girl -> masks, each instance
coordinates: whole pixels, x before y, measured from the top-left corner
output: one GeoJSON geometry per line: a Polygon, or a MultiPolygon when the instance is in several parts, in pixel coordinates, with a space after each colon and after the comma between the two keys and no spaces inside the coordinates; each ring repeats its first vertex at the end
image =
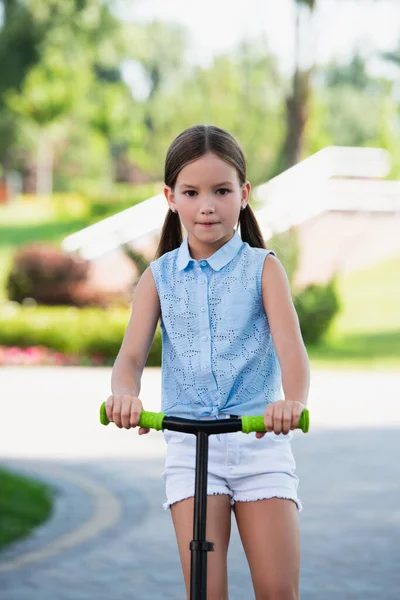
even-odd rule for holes
{"type": "MultiPolygon", "coordinates": [[[[253,436],[239,432],[209,437],[207,539],[214,542],[214,552],[208,553],[208,599],[228,599],[227,559],[232,507],[250,568],[256,600],[298,600],[299,568],[298,512],[302,509],[297,493],[298,480],[290,443],[292,433],[307,402],[309,383],[309,365],[285,271],[273,252],[266,250],[258,224],[249,203],[251,185],[246,179],[245,159],[237,141],[227,132],[214,126],[194,126],[184,131],[172,142],[166,157],[164,191],[169,209],[162,231],[156,259],[142,276],[136,288],[131,317],[112,374],[112,395],[107,399],[106,414],[119,427],[136,427],[143,407],[139,398],[141,377],[159,318],[161,323],[163,345],[162,366],[162,413],[193,418],[225,418],[233,415],[264,414],[267,433],[253,436]],[[188,233],[183,240],[181,224],[188,233]]],[[[164,476],[167,500],[165,507],[171,510],[187,592],[189,598],[190,560],[189,544],[192,537],[195,452],[195,435],[164,431],[168,449],[164,476]]],[[[138,434],[149,432],[141,427],[138,434]]]]}

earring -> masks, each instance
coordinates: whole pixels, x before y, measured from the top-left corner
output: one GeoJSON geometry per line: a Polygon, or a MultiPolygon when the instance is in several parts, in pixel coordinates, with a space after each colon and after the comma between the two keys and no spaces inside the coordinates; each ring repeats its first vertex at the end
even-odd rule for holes
{"type": "Polygon", "coordinates": [[[241,210],[243,211],[246,207],[247,206],[242,205],[241,210]]]}

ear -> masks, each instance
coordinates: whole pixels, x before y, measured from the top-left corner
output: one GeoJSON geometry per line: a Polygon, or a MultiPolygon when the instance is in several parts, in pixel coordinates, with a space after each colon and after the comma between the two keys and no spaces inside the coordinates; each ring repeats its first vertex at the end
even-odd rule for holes
{"type": "Polygon", "coordinates": [[[164,187],[164,194],[167,200],[169,207],[172,211],[173,212],[177,212],[177,210],[175,200],[175,196],[173,191],[171,187],[170,187],[166,185],[164,187]]]}
{"type": "Polygon", "coordinates": [[[242,188],[241,199],[241,203],[243,207],[246,207],[249,201],[251,189],[251,185],[249,181],[247,181],[243,184],[242,188]]]}

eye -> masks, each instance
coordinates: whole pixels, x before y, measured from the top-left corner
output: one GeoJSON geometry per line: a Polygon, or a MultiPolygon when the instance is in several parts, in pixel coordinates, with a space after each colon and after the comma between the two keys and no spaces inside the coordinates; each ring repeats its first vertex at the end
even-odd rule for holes
{"type": "Polygon", "coordinates": [[[230,190],[229,190],[225,188],[221,188],[217,190],[217,193],[219,193],[219,196],[220,195],[224,196],[228,194],[229,192],[230,194],[230,190]],[[220,193],[218,192],[220,192],[222,193],[220,193]]]}
{"type": "Polygon", "coordinates": [[[184,193],[184,195],[188,195],[188,197],[194,197],[194,196],[197,192],[193,190],[186,190],[184,193]]]}

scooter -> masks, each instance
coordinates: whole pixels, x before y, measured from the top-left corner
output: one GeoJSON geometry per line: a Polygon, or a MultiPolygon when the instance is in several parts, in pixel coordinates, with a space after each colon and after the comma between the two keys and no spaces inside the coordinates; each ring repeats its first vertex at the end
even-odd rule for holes
{"type": "MultiPolygon", "coordinates": [[[[166,429],[196,435],[196,453],[195,476],[193,532],[193,539],[190,543],[191,557],[190,600],[207,600],[207,552],[213,551],[213,543],[206,540],[207,489],[208,454],[208,436],[210,435],[241,431],[245,433],[258,432],[265,432],[264,416],[244,416],[213,421],[209,420],[197,420],[168,416],[162,413],[158,413],[142,411],[139,423],[140,427],[158,430],[166,429]]],[[[309,429],[309,410],[303,409],[297,428],[306,433],[309,429]]],[[[106,415],[105,401],[100,407],[100,421],[104,425],[111,423],[106,415]]]]}

